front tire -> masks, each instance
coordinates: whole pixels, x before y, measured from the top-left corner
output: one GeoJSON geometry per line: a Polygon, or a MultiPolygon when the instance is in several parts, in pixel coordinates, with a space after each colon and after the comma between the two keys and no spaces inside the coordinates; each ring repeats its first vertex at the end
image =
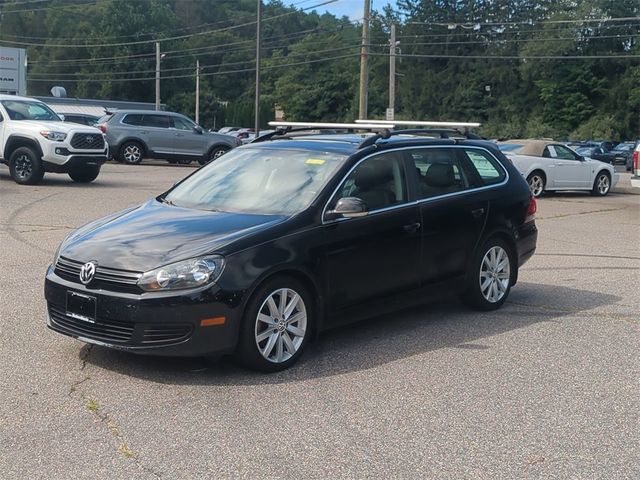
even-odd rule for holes
{"type": "Polygon", "coordinates": [[[144,155],[144,151],[142,146],[140,143],[132,141],[127,141],[120,147],[119,154],[119,159],[124,163],[133,165],[141,163],[143,159],[144,155]]]}
{"type": "Polygon", "coordinates": [[[274,372],[283,370],[294,364],[300,357],[311,335],[314,320],[313,299],[303,284],[293,278],[282,276],[268,280],[256,290],[249,301],[244,312],[236,358],[248,368],[263,372],[274,372]]]}
{"type": "Polygon", "coordinates": [[[513,279],[517,270],[516,260],[511,248],[506,242],[499,238],[493,237],[486,241],[480,249],[474,259],[466,290],[462,297],[463,302],[472,308],[479,310],[486,311],[498,309],[506,300],[509,294],[513,279]]]}
{"type": "Polygon", "coordinates": [[[75,182],[80,183],[89,183],[95,180],[98,176],[100,172],[101,166],[85,166],[76,168],[68,172],[69,177],[75,182]]]}
{"type": "Polygon", "coordinates": [[[41,160],[35,151],[29,147],[19,147],[9,156],[9,164],[10,174],[16,183],[24,185],[33,185],[39,183],[42,179],[44,175],[44,168],[41,160]]]}
{"type": "Polygon", "coordinates": [[[605,196],[609,193],[611,186],[611,178],[607,172],[600,172],[596,177],[592,190],[592,195],[597,196],[605,196]]]}
{"type": "Polygon", "coordinates": [[[205,159],[200,159],[199,161],[200,165],[205,165],[205,164],[215,160],[230,150],[230,148],[222,146],[220,146],[212,149],[209,153],[207,157],[209,158],[205,159]]]}
{"type": "Polygon", "coordinates": [[[546,178],[541,172],[535,171],[530,174],[527,178],[527,182],[531,193],[536,199],[543,195],[546,185],[546,178]]]}

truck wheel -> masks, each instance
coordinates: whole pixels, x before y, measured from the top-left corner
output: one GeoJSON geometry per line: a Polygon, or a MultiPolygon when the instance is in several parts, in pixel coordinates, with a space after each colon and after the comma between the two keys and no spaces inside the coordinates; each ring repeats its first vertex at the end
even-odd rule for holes
{"type": "Polygon", "coordinates": [[[101,166],[86,166],[82,167],[78,167],[68,172],[69,177],[75,182],[80,183],[90,183],[98,177],[100,170],[101,166]]]}
{"type": "Polygon", "coordinates": [[[144,155],[144,151],[142,146],[138,142],[132,141],[126,141],[121,147],[119,151],[119,157],[122,162],[128,164],[139,164],[142,160],[144,155]]]}
{"type": "Polygon", "coordinates": [[[10,174],[16,183],[26,185],[33,185],[39,183],[42,179],[45,172],[40,158],[32,148],[28,147],[20,147],[13,152],[10,156],[9,161],[10,174]]]}

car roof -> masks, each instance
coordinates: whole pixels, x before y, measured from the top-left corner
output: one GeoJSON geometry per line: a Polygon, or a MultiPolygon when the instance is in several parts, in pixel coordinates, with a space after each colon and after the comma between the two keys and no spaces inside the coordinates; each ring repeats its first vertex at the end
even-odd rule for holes
{"type": "Polygon", "coordinates": [[[132,114],[155,115],[167,115],[184,116],[176,112],[165,111],[147,110],[135,110],[133,109],[129,110],[121,109],[117,109],[110,112],[115,115],[120,114],[132,114]]]}
{"type": "MultiPolygon", "coordinates": [[[[278,149],[281,148],[320,151],[325,151],[347,155],[351,155],[357,152],[361,143],[372,134],[341,133],[343,134],[325,134],[305,135],[283,138],[278,138],[249,144],[242,148],[260,147],[278,149]]],[[[441,146],[462,145],[486,148],[496,148],[496,143],[485,140],[473,140],[433,138],[416,135],[405,134],[407,135],[395,135],[387,139],[380,139],[376,144],[380,149],[422,146],[441,146]]]]}
{"type": "Polygon", "coordinates": [[[558,145],[559,143],[551,140],[537,139],[523,139],[519,140],[515,139],[513,140],[509,140],[504,142],[500,142],[500,144],[515,144],[522,145],[522,147],[517,153],[521,155],[535,156],[542,157],[545,148],[550,145],[558,145]]]}
{"type": "Polygon", "coordinates": [[[34,102],[43,103],[42,101],[32,98],[20,96],[4,94],[0,94],[0,100],[9,100],[26,101],[30,101],[34,102]]]}

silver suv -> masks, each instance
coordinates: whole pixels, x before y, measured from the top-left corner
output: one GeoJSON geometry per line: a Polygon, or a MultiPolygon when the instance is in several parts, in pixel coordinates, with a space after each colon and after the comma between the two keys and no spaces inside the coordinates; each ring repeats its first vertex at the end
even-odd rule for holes
{"type": "Polygon", "coordinates": [[[138,164],[145,158],[165,159],[172,163],[189,164],[195,159],[202,165],[220,156],[234,147],[241,145],[241,141],[229,135],[208,132],[187,117],[177,113],[158,111],[119,110],[114,112],[109,112],[98,121],[97,125],[105,134],[112,153],[116,160],[130,164],[138,164]]]}

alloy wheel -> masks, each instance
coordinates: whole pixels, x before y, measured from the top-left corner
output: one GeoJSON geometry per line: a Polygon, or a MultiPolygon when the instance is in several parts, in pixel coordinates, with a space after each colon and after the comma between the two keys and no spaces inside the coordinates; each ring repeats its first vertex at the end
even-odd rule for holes
{"type": "Polygon", "coordinates": [[[214,151],[210,157],[210,160],[215,160],[222,156],[227,151],[222,148],[219,148],[214,151]]]}
{"type": "Polygon", "coordinates": [[[610,188],[610,183],[609,178],[608,176],[603,174],[599,177],[597,185],[597,189],[600,195],[605,195],[607,194],[610,188]]]}
{"type": "Polygon", "coordinates": [[[505,249],[500,246],[494,246],[487,251],[482,261],[479,275],[480,289],[484,298],[491,303],[495,303],[501,300],[504,296],[509,286],[511,271],[509,257],[505,249]]]}
{"type": "Polygon", "coordinates": [[[31,160],[27,154],[21,154],[16,158],[15,163],[15,171],[18,176],[22,179],[26,179],[32,174],[33,170],[33,165],[31,160]]]}
{"type": "Polygon", "coordinates": [[[142,153],[140,149],[137,145],[127,145],[123,152],[123,156],[128,163],[137,163],[141,158],[142,153]]]}
{"type": "Polygon", "coordinates": [[[281,288],[271,293],[262,304],[258,312],[255,324],[255,341],[261,356],[272,363],[281,363],[287,361],[299,350],[303,343],[307,328],[307,314],[305,304],[301,296],[293,290],[288,288],[281,288]]]}
{"type": "Polygon", "coordinates": [[[536,197],[540,196],[542,194],[544,187],[544,182],[543,178],[539,175],[534,175],[530,177],[528,182],[530,190],[533,196],[536,197]]]}

